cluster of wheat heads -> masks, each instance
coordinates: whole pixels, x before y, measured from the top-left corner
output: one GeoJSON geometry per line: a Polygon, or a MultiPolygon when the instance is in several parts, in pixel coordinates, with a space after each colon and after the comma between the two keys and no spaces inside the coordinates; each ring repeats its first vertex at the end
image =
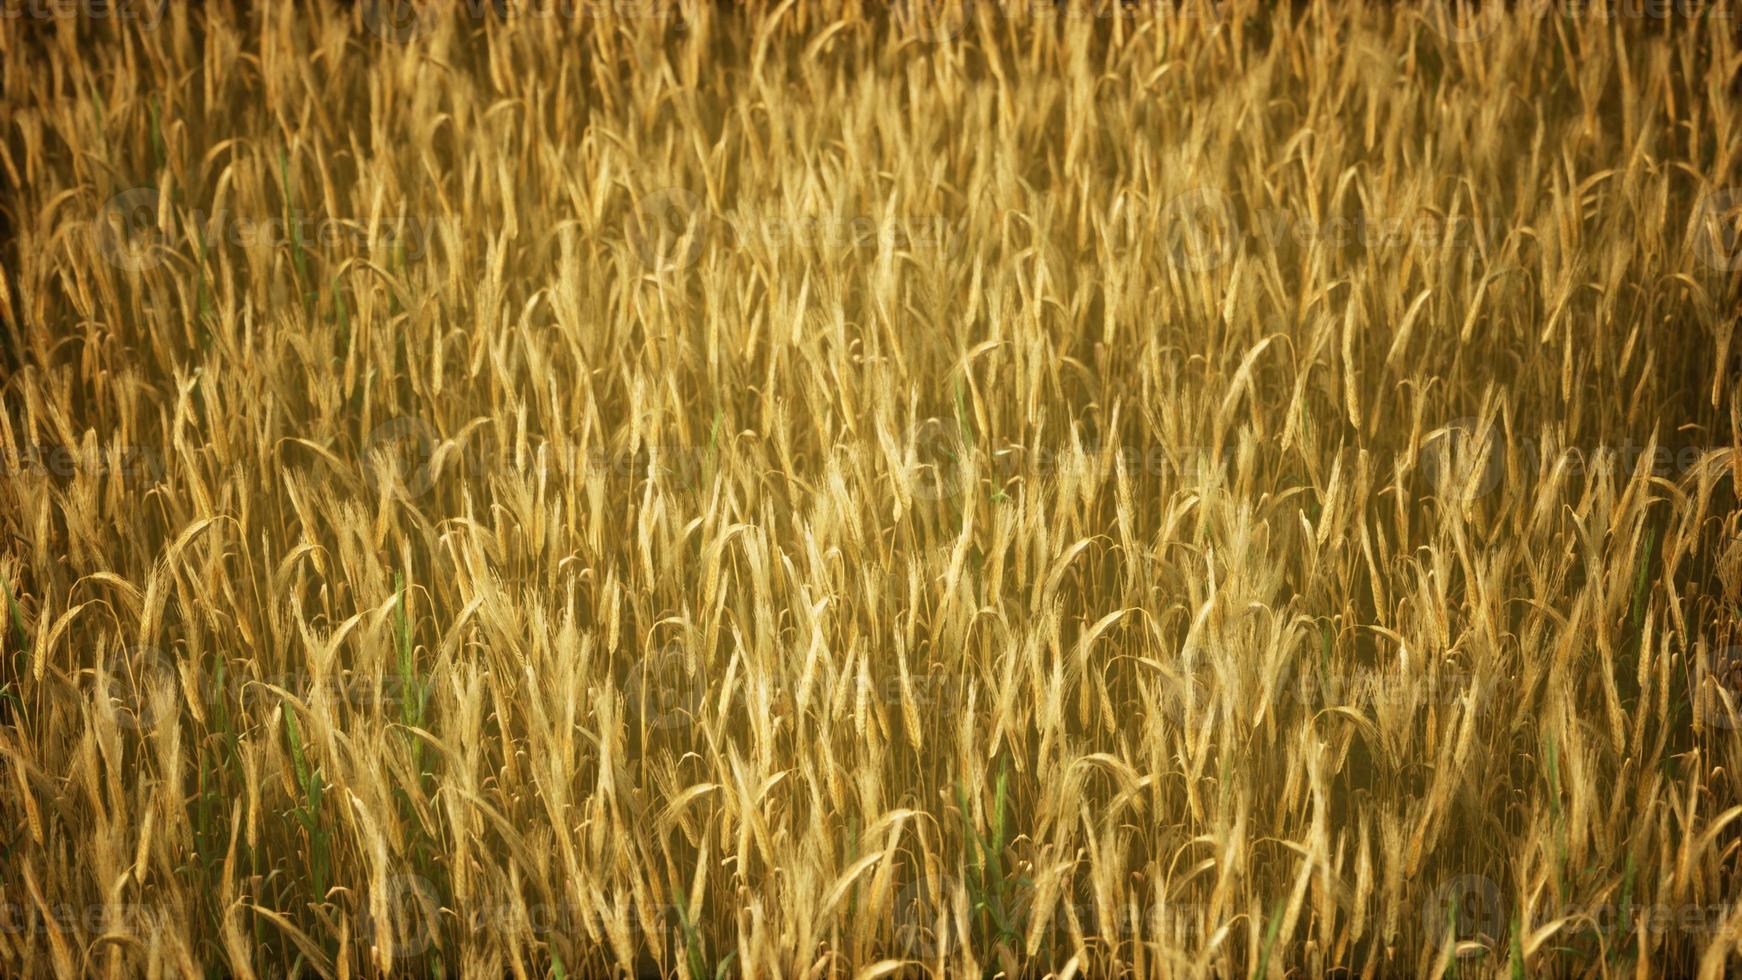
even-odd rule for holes
{"type": "Polygon", "coordinates": [[[1742,799],[1738,355],[1739,49],[1730,9],[1516,8],[1473,15],[1376,4],[892,8],[833,2],[664,6],[577,2],[555,6],[9,5],[0,29],[4,243],[0,520],[0,973],[33,975],[980,976],[1723,974],[1737,963],[1742,799]]]}

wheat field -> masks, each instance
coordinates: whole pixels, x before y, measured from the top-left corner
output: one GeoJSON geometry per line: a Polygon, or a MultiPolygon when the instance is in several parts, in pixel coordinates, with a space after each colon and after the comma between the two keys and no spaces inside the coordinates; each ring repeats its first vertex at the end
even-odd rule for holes
{"type": "Polygon", "coordinates": [[[1171,4],[468,0],[442,5],[6,1],[0,20],[0,588],[0,974],[21,976],[1394,977],[1734,975],[1742,966],[1742,365],[1734,344],[1742,282],[1742,25],[1730,3],[1171,4]]]}

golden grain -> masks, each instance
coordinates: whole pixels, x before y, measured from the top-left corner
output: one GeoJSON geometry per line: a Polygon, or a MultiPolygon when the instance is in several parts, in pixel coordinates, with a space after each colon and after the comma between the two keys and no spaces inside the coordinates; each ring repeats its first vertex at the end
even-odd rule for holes
{"type": "Polygon", "coordinates": [[[114,16],[30,8],[0,21],[0,203],[13,239],[0,244],[0,761],[0,974],[849,976],[1728,975],[1742,958],[1736,831],[1742,808],[1742,402],[1736,396],[1742,138],[1733,4],[1698,4],[1666,21],[1637,4],[1588,9],[1229,2],[1009,4],[798,2],[467,3],[133,7],[114,16]]]}

